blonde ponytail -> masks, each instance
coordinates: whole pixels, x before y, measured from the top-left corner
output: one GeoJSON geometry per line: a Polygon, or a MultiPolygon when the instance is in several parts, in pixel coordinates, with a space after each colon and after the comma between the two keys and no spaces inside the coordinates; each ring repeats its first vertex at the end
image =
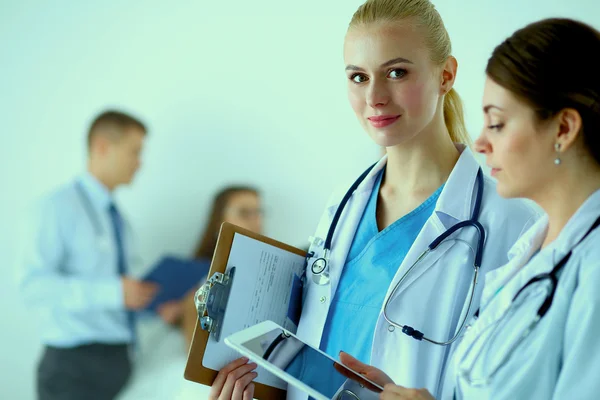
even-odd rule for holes
{"type": "Polygon", "coordinates": [[[455,89],[452,89],[445,95],[443,107],[443,111],[445,123],[453,142],[463,144],[470,147],[472,144],[472,140],[467,131],[464,120],[463,104],[459,95],[455,89]]]}

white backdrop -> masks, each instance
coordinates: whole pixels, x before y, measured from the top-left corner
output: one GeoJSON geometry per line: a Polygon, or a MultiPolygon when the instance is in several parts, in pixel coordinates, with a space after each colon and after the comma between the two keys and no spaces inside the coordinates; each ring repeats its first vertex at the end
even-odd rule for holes
{"type": "MultiPolygon", "coordinates": [[[[20,303],[14,285],[18,225],[25,208],[34,198],[73,178],[85,165],[85,131],[92,117],[103,108],[114,105],[133,112],[149,123],[150,132],[142,169],[135,184],[117,194],[139,235],[142,255],[149,264],[165,252],[189,255],[203,226],[210,197],[222,185],[241,182],[257,185],[263,191],[268,213],[266,228],[269,235],[302,247],[317,222],[333,184],[351,179],[377,158],[379,150],[361,130],[346,100],[342,55],[343,36],[352,13],[362,0],[305,0],[298,2],[272,0],[238,1],[126,1],[105,0],[40,2],[0,0],[0,111],[1,120],[0,173],[2,188],[0,199],[0,360],[0,398],[31,400],[34,396],[34,367],[39,349],[36,323],[20,303]]],[[[481,126],[480,104],[486,60],[494,46],[519,26],[545,16],[571,16],[598,25],[599,3],[595,0],[502,0],[440,0],[436,2],[449,30],[460,67],[456,86],[466,103],[468,127],[475,137],[481,126]]]]}

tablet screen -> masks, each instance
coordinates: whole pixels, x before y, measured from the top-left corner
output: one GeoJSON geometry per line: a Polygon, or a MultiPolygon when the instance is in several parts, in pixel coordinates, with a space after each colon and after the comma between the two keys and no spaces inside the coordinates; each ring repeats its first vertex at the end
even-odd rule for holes
{"type": "Polygon", "coordinates": [[[332,398],[342,385],[349,378],[359,382],[364,386],[379,394],[382,389],[365,380],[362,376],[356,373],[293,336],[288,335],[280,329],[276,329],[267,333],[242,343],[242,346],[260,358],[265,360],[328,398],[332,398]]]}

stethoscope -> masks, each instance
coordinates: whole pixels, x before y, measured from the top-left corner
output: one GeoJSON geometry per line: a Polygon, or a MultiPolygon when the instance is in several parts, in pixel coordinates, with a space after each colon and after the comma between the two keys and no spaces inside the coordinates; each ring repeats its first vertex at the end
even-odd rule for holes
{"type": "MultiPolygon", "coordinates": [[[[489,385],[496,374],[507,362],[519,346],[529,335],[535,328],[551,307],[558,283],[559,278],[559,274],[570,258],[574,249],[590,234],[600,225],[600,217],[598,217],[595,222],[586,233],[554,267],[549,273],[543,273],[535,276],[528,281],[515,295],[512,300],[510,305],[495,323],[490,325],[493,329],[485,343],[480,346],[479,350],[474,356],[469,368],[461,368],[461,375],[471,386],[480,387],[489,385]],[[542,290],[546,289],[544,301],[538,309],[532,321],[528,324],[523,332],[501,359],[499,363],[491,369],[491,371],[486,377],[473,378],[472,371],[474,366],[485,350],[489,350],[490,344],[494,342],[494,338],[499,336],[501,328],[505,327],[506,323],[500,323],[506,321],[508,317],[515,314],[519,307],[523,305],[529,297],[523,294],[531,291],[537,287],[542,290]],[[541,285],[543,282],[545,286],[541,285]]],[[[461,365],[470,353],[466,352],[462,359],[461,365]]],[[[479,315],[479,310],[476,311],[475,316],[479,315]]],[[[537,294],[541,291],[535,291],[534,294],[537,294]]]]}
{"type": "Polygon", "coordinates": [[[81,182],[77,181],[74,185],[81,203],[94,230],[97,242],[98,247],[102,249],[106,249],[110,246],[108,238],[105,234],[104,230],[98,215],[95,211],[90,198],[86,193],[81,182]]]}
{"type": "MultiPolygon", "coordinates": [[[[427,248],[415,261],[397,283],[384,305],[383,314],[391,329],[398,328],[407,335],[419,341],[424,340],[431,343],[444,346],[449,345],[457,340],[465,326],[470,314],[482,259],[485,236],[485,230],[478,220],[481,207],[484,186],[483,171],[479,168],[477,174],[477,189],[475,205],[470,219],[459,222],[452,226],[432,241],[427,248]],[[438,341],[428,338],[421,332],[410,326],[397,323],[390,319],[387,313],[387,308],[391,299],[414,268],[423,261],[430,252],[434,250],[446,239],[458,230],[467,227],[472,227],[476,229],[478,237],[476,245],[474,262],[473,266],[474,271],[467,311],[464,316],[454,336],[445,341],[438,341]]],[[[330,282],[329,273],[329,262],[332,240],[339,220],[344,209],[354,192],[363,181],[376,164],[367,169],[353,184],[344,196],[334,216],[324,243],[322,256],[314,261],[311,266],[312,278],[317,285],[325,285],[330,282]]]]}

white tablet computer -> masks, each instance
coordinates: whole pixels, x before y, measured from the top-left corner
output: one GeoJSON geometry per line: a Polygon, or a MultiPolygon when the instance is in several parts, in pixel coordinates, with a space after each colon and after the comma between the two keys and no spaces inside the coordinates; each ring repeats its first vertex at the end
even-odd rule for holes
{"type": "Polygon", "coordinates": [[[302,355],[317,365],[322,376],[334,376],[342,382],[347,378],[352,379],[376,393],[383,391],[381,387],[375,383],[368,380],[363,376],[348,368],[320,350],[313,347],[303,342],[294,335],[272,321],[266,321],[225,337],[225,343],[229,346],[289,384],[293,385],[307,393],[316,400],[329,400],[333,398],[339,388],[324,388],[328,385],[316,385],[296,368],[288,368],[295,357],[303,352],[310,353],[302,355]],[[323,371],[323,368],[329,368],[329,371],[323,371]]]}

